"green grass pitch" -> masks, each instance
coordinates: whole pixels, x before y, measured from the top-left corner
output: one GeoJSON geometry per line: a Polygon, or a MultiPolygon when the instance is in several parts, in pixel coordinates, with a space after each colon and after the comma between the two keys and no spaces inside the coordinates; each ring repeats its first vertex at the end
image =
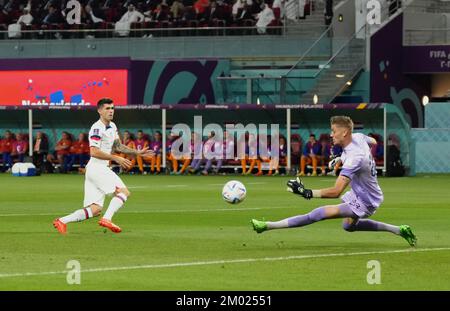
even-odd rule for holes
{"type": "MultiPolygon", "coordinates": [[[[327,220],[302,228],[273,231],[257,234],[251,229],[250,218],[277,220],[287,217],[306,213],[316,207],[340,201],[317,199],[307,201],[285,191],[288,177],[193,176],[121,176],[133,194],[112,220],[124,229],[120,235],[105,231],[97,225],[98,218],[68,225],[68,235],[62,236],[52,226],[52,220],[82,207],[84,177],[77,175],[51,175],[28,178],[20,178],[1,173],[0,216],[0,290],[450,290],[450,175],[421,175],[410,178],[380,178],[380,184],[385,194],[385,202],[371,219],[397,224],[410,224],[418,238],[418,247],[410,248],[406,241],[390,233],[368,232],[347,232],[342,229],[340,220],[327,220]],[[247,199],[239,205],[229,205],[221,199],[222,184],[231,179],[241,180],[247,187],[247,199]],[[81,265],[81,284],[67,284],[67,262],[76,259],[81,265]],[[380,262],[381,284],[368,284],[367,276],[372,270],[367,264],[371,259],[380,262]]],[[[330,177],[311,177],[303,179],[308,188],[321,188],[331,186],[335,180],[330,177]]]]}

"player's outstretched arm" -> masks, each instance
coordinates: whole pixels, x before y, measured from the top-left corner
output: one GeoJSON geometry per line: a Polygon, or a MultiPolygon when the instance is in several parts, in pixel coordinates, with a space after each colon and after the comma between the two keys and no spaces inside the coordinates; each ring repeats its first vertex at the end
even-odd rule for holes
{"type": "Polygon", "coordinates": [[[339,176],[336,181],[335,186],[333,187],[317,190],[307,189],[304,185],[300,178],[289,180],[287,184],[288,187],[287,190],[295,194],[303,196],[305,199],[318,198],[338,198],[348,185],[350,181],[349,177],[343,176],[339,176]]]}
{"type": "Polygon", "coordinates": [[[138,150],[130,148],[120,143],[120,142],[117,138],[114,142],[113,147],[113,151],[119,153],[121,153],[134,156],[139,155],[144,157],[153,155],[155,153],[151,150],[148,150],[148,147],[143,148],[142,150],[138,150]]]}
{"type": "Polygon", "coordinates": [[[109,154],[102,151],[99,148],[95,147],[90,147],[90,153],[91,157],[92,157],[102,160],[114,161],[123,167],[128,169],[132,166],[132,162],[129,160],[116,155],[109,154]]]}

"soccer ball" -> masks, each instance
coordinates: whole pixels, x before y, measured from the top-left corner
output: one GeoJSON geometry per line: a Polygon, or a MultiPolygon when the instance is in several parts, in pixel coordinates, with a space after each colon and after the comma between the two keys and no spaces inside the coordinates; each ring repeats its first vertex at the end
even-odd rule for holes
{"type": "Polygon", "coordinates": [[[246,189],[244,185],[241,182],[233,180],[226,183],[223,188],[222,192],[222,196],[225,201],[231,204],[237,204],[241,202],[245,199],[246,195],[246,189]]]}

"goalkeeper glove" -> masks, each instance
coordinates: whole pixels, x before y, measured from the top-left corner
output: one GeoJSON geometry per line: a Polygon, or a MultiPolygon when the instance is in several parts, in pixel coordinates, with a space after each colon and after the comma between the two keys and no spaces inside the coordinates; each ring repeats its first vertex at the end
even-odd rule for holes
{"type": "Polygon", "coordinates": [[[312,190],[308,189],[305,189],[305,188],[302,181],[298,177],[295,179],[289,180],[287,183],[288,189],[287,187],[287,191],[303,196],[306,199],[310,200],[313,196],[312,190]]]}
{"type": "Polygon", "coordinates": [[[340,157],[337,157],[333,158],[333,159],[329,161],[328,166],[330,170],[334,170],[335,166],[340,162],[341,162],[341,158],[340,157]]]}

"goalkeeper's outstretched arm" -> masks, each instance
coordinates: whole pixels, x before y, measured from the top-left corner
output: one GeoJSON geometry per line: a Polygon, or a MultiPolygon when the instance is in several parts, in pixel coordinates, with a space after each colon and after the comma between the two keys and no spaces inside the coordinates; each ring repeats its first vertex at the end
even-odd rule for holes
{"type": "Polygon", "coordinates": [[[340,197],[340,196],[350,182],[350,180],[347,176],[340,175],[336,180],[335,184],[333,187],[317,190],[312,190],[313,194],[314,198],[316,193],[317,197],[325,198],[336,198],[340,197]]]}
{"type": "Polygon", "coordinates": [[[299,178],[293,180],[289,180],[287,184],[288,188],[286,189],[291,192],[302,196],[306,199],[317,198],[338,198],[348,185],[351,180],[347,177],[342,175],[337,178],[334,187],[326,188],[317,190],[307,189],[299,178]]]}

